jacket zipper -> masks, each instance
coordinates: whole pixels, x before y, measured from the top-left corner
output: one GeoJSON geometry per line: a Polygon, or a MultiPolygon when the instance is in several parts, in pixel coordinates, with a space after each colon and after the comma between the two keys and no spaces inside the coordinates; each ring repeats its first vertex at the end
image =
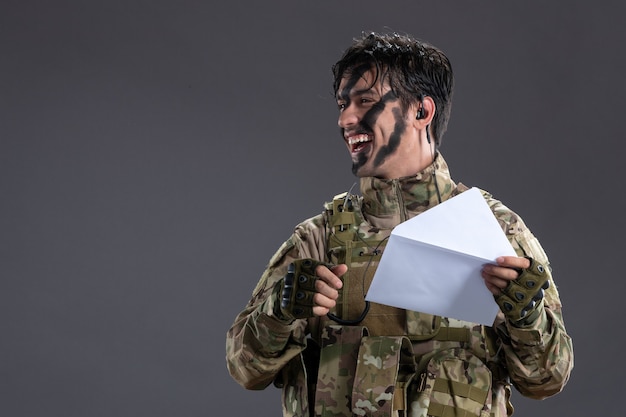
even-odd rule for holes
{"type": "Polygon", "coordinates": [[[398,203],[399,207],[400,223],[404,222],[406,221],[408,216],[407,217],[406,209],[402,195],[399,179],[394,179],[392,180],[393,188],[394,188],[398,203]]]}

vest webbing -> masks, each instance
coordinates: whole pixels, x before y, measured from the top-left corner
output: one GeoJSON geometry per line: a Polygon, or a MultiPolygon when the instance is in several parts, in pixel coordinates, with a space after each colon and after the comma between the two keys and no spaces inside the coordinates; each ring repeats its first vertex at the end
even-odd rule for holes
{"type": "Polygon", "coordinates": [[[429,406],[428,411],[428,416],[439,417],[480,417],[480,415],[471,412],[467,410],[462,409],[451,406],[434,403],[429,406]]]}
{"type": "MultiPolygon", "coordinates": [[[[407,410],[408,400],[406,391],[414,375],[406,372],[408,359],[400,354],[412,350],[411,343],[429,340],[466,343],[471,341],[470,329],[463,327],[452,327],[441,325],[442,317],[432,316],[432,325],[423,322],[424,314],[407,310],[405,319],[406,329],[403,336],[362,337],[360,345],[353,338],[349,342],[343,335],[336,343],[347,343],[346,348],[331,347],[334,353],[322,351],[319,375],[334,368],[335,374],[339,373],[343,383],[334,385],[335,390],[342,386],[353,387],[352,393],[328,392],[328,387],[318,377],[315,411],[315,416],[353,415],[347,398],[352,398],[352,404],[367,415],[391,415],[392,410],[407,410]],[[387,345],[388,349],[379,351],[378,356],[387,355],[395,374],[390,372],[387,379],[382,377],[380,368],[368,370],[366,356],[370,348],[368,344],[374,341],[387,345]],[[379,384],[385,384],[388,392],[387,401],[381,402],[385,395],[377,399],[385,406],[376,406],[376,412],[368,411],[367,402],[375,399],[372,395],[377,391],[372,382],[377,380],[379,384]],[[342,368],[338,368],[338,359],[337,352],[342,352],[345,359],[347,351],[352,358],[356,353],[361,360],[354,367],[346,370],[346,362],[342,361],[342,368]],[[422,327],[412,332],[408,322],[420,321],[422,327]],[[343,398],[343,408],[339,414],[336,408],[343,398]],[[335,405],[329,409],[327,405],[328,401],[335,405]],[[362,379],[361,375],[367,375],[367,379],[362,379]],[[324,363],[331,356],[330,362],[324,363]]],[[[363,219],[359,207],[345,207],[351,198],[345,193],[334,197],[333,202],[326,205],[329,257],[331,252],[342,255],[338,258],[339,262],[348,264],[349,271],[353,260],[362,261],[369,256],[370,263],[376,263],[380,260],[381,250],[371,254],[370,248],[385,248],[380,239],[370,239],[359,236],[358,227],[363,219]]],[[[448,394],[451,388],[457,394],[483,404],[489,392],[481,391],[473,386],[453,381],[443,381],[436,383],[433,390],[448,394]]],[[[472,412],[450,406],[432,403],[427,411],[429,415],[440,417],[480,417],[472,412]]],[[[495,352],[493,335],[483,333],[483,339],[488,352],[495,352]]],[[[348,309],[347,298],[339,299],[338,310],[341,314],[348,309]]],[[[354,326],[358,328],[351,332],[351,338],[367,333],[367,329],[360,326],[354,326]]],[[[335,326],[335,333],[342,326],[335,326]]],[[[416,366],[413,360],[409,368],[416,366]]]]}
{"type": "MultiPolygon", "coordinates": [[[[334,197],[332,202],[325,205],[329,232],[328,239],[329,252],[334,252],[339,262],[348,264],[349,270],[343,280],[349,280],[351,276],[350,269],[353,263],[367,263],[369,268],[370,263],[379,263],[384,245],[381,240],[364,238],[358,235],[358,227],[362,219],[359,206],[355,207],[352,201],[353,196],[343,193],[334,197]],[[372,252],[372,248],[376,248],[376,252],[372,252]]],[[[404,328],[402,334],[406,335],[411,341],[432,340],[443,341],[452,341],[466,343],[470,341],[470,332],[468,328],[462,327],[458,328],[441,326],[441,317],[434,316],[432,328],[428,331],[421,329],[414,330],[409,324],[410,320],[418,321],[420,313],[383,306],[378,306],[383,314],[403,315],[404,328]]],[[[356,318],[348,316],[349,310],[354,310],[356,306],[350,306],[348,302],[351,298],[363,298],[365,294],[349,294],[356,285],[344,282],[344,291],[340,292],[340,297],[337,303],[337,310],[341,318],[356,318]]],[[[390,315],[386,325],[393,327],[393,319],[390,315]]],[[[362,276],[356,277],[360,280],[366,279],[365,272],[362,276]]],[[[362,289],[368,290],[361,281],[362,289]]]]}
{"type": "Polygon", "coordinates": [[[465,384],[450,380],[442,379],[436,379],[433,387],[433,391],[442,392],[442,393],[458,395],[470,399],[479,403],[484,403],[487,397],[488,392],[471,385],[465,384]]]}

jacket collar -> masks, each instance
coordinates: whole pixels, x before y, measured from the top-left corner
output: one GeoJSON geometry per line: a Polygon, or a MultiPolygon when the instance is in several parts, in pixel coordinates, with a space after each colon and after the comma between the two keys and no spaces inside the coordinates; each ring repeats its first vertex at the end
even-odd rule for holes
{"type": "Polygon", "coordinates": [[[453,195],[457,185],[452,181],[447,164],[441,154],[437,153],[434,162],[416,175],[397,179],[383,179],[372,177],[365,177],[360,179],[360,187],[363,198],[362,211],[366,219],[372,226],[382,229],[390,229],[436,205],[441,201],[445,201],[453,195]]]}

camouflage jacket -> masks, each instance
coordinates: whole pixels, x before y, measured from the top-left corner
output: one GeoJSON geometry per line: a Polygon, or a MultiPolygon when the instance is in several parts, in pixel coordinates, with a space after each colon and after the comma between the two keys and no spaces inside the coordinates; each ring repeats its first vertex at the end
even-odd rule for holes
{"type": "MultiPolygon", "coordinates": [[[[327,214],[333,209],[328,203],[324,212],[299,224],[292,235],[272,257],[247,306],[236,318],[227,335],[226,346],[227,366],[233,378],[247,389],[263,389],[272,383],[282,388],[283,410],[285,416],[342,415],[346,412],[325,412],[313,403],[326,394],[318,381],[319,347],[326,343],[328,324],[335,324],[326,317],[285,322],[274,313],[278,300],[277,284],[285,274],[288,264],[296,259],[310,258],[331,262],[346,262],[350,268],[344,278],[344,292],[357,293],[352,296],[343,294],[335,314],[354,319],[363,309],[363,298],[380,256],[365,261],[358,256],[368,251],[378,255],[393,227],[437,204],[440,196],[443,202],[468,188],[451,180],[446,162],[439,154],[435,163],[417,175],[396,180],[362,178],[360,182],[362,196],[352,200],[356,221],[352,240],[365,242],[354,251],[343,249],[343,256],[337,257],[336,238],[340,233],[327,214]]],[[[552,281],[543,302],[531,321],[515,326],[500,313],[491,327],[373,304],[362,324],[370,336],[408,336],[418,373],[424,381],[416,382],[420,390],[428,386],[432,363],[445,352],[451,357],[472,357],[464,362],[465,374],[473,357],[487,365],[486,382],[481,383],[480,375],[469,372],[466,383],[470,385],[487,384],[482,388],[491,392],[486,401],[489,405],[475,404],[475,415],[500,417],[512,414],[510,402],[510,383],[525,396],[541,399],[559,392],[566,383],[573,365],[572,343],[566,332],[561,312],[561,304],[556,287],[552,281]],[[464,331],[462,338],[444,336],[457,334],[454,329],[464,331]]],[[[518,216],[484,191],[485,198],[506,235],[519,256],[528,256],[548,264],[547,256],[536,239],[518,216]]],[[[428,400],[415,394],[407,393],[411,416],[427,416],[428,400]]],[[[327,394],[332,397],[337,384],[331,384],[327,394]]],[[[428,415],[435,413],[432,405],[428,415]]]]}

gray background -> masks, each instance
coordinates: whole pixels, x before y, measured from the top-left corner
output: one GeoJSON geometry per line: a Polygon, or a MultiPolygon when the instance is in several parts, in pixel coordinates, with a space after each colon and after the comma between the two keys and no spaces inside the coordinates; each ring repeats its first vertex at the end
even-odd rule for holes
{"type": "Polygon", "coordinates": [[[623,386],[622,268],[625,200],[621,184],[626,61],[623,2],[557,2],[292,1],[210,3],[201,1],[32,1],[0,0],[0,416],[279,416],[279,390],[244,391],[227,375],[224,358],[225,332],[253,290],[266,262],[299,221],[320,212],[323,202],[354,184],[349,160],[336,128],[336,109],[331,94],[330,66],[360,31],[387,30],[410,33],[442,48],[451,58],[457,78],[452,118],[442,149],[456,180],[487,189],[524,217],[551,257],[577,357],[571,381],[562,394],[540,403],[514,395],[518,415],[621,415],[623,386]]]}

